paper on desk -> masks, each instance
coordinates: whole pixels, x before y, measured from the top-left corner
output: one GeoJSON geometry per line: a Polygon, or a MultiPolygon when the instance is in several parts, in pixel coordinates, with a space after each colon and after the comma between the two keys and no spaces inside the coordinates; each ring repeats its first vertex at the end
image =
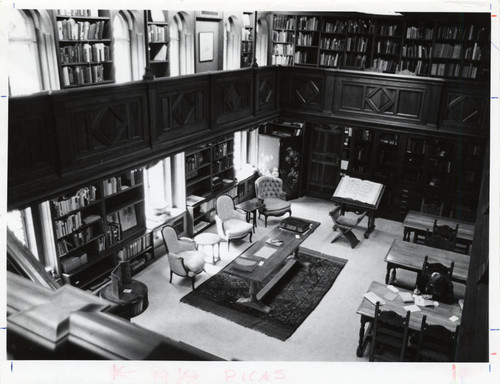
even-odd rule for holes
{"type": "Polygon", "coordinates": [[[421,310],[418,306],[413,304],[414,305],[403,306],[403,308],[407,311],[414,312],[421,311],[421,310]]]}
{"type": "Polygon", "coordinates": [[[276,248],[267,246],[265,246],[260,249],[254,254],[255,256],[260,257],[264,259],[268,259],[276,250],[276,248]]]}
{"type": "Polygon", "coordinates": [[[385,301],[383,300],[377,295],[373,292],[368,292],[364,294],[364,297],[368,300],[373,304],[375,304],[379,301],[380,305],[384,305],[385,303],[385,301]]]}
{"type": "Polygon", "coordinates": [[[391,292],[387,292],[384,296],[385,299],[389,301],[393,301],[397,296],[396,294],[391,292]]]}
{"type": "Polygon", "coordinates": [[[123,289],[123,293],[131,293],[132,291],[132,289],[123,289]]]}
{"type": "Polygon", "coordinates": [[[456,316],[454,315],[449,318],[450,321],[455,322],[459,320],[460,319],[456,316]]]}
{"type": "Polygon", "coordinates": [[[395,287],[392,285],[387,285],[387,288],[390,290],[395,293],[399,292],[399,290],[395,287]]]}

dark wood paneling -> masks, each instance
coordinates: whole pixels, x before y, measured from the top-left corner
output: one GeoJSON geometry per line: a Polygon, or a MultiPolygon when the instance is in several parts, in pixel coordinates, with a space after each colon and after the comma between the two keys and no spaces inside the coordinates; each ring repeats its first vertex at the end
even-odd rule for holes
{"type": "Polygon", "coordinates": [[[9,199],[17,198],[28,193],[22,186],[33,181],[49,183],[58,177],[58,170],[56,154],[56,140],[55,123],[49,95],[37,95],[24,98],[10,98],[9,103],[9,124],[8,147],[8,173],[9,199]]]}
{"type": "Polygon", "coordinates": [[[192,76],[185,78],[177,78],[176,81],[166,81],[156,82],[151,84],[151,92],[152,98],[150,108],[152,112],[152,131],[154,134],[153,145],[157,144],[156,140],[163,143],[172,140],[178,139],[185,135],[195,132],[200,132],[208,129],[210,120],[209,115],[209,76],[192,76]]]}
{"type": "Polygon", "coordinates": [[[145,85],[135,83],[119,87],[111,86],[103,88],[99,91],[95,89],[83,90],[77,93],[62,92],[53,97],[54,105],[59,113],[56,126],[59,139],[59,150],[62,172],[70,172],[77,168],[85,168],[108,161],[119,162],[121,157],[129,155],[133,151],[149,147],[149,128],[147,94],[145,85]]]}
{"type": "Polygon", "coordinates": [[[286,104],[285,109],[293,110],[298,109],[301,111],[309,111],[320,112],[324,110],[325,103],[324,99],[325,91],[325,83],[326,77],[322,71],[313,71],[292,69],[286,68],[281,80],[284,87],[284,95],[286,95],[286,104]]]}
{"type": "Polygon", "coordinates": [[[276,112],[278,105],[278,71],[276,67],[258,69],[256,72],[256,99],[255,103],[256,109],[256,115],[262,115],[268,113],[272,113],[276,112]]]}
{"type": "Polygon", "coordinates": [[[234,124],[240,121],[245,121],[252,117],[254,97],[253,96],[253,72],[249,69],[240,71],[233,71],[212,77],[212,93],[213,129],[222,129],[226,123],[234,124]]]}
{"type": "Polygon", "coordinates": [[[456,83],[446,84],[443,90],[443,98],[441,110],[442,112],[442,120],[441,124],[444,129],[460,132],[480,133],[487,129],[485,122],[489,111],[489,90],[485,87],[479,87],[475,85],[470,85],[464,88],[462,84],[456,83]]]}
{"type": "Polygon", "coordinates": [[[439,103],[440,87],[440,82],[411,80],[394,77],[360,74],[342,73],[336,77],[334,91],[334,101],[332,107],[332,114],[351,116],[356,119],[371,119],[402,122],[414,125],[426,125],[430,127],[436,127],[437,121],[437,108],[432,105],[439,103]]]}

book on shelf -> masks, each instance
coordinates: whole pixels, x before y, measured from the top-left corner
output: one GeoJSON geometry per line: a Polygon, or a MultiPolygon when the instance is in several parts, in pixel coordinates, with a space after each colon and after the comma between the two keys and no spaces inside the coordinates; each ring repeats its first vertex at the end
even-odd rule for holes
{"type": "Polygon", "coordinates": [[[346,175],[342,177],[334,193],[333,197],[353,200],[372,205],[375,205],[380,195],[383,188],[383,184],[351,177],[346,175]]]}

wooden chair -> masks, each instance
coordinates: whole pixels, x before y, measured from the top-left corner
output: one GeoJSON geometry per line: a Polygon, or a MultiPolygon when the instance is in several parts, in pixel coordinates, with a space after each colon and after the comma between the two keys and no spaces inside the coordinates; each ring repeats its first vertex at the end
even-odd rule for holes
{"type": "Polygon", "coordinates": [[[172,275],[175,274],[182,277],[190,277],[191,281],[192,289],[194,289],[195,276],[204,271],[205,263],[205,255],[203,252],[196,250],[196,246],[193,240],[188,238],[178,238],[176,231],[173,227],[168,225],[163,227],[161,231],[166,250],[170,268],[170,284],[172,281],[172,275]]]}
{"type": "Polygon", "coordinates": [[[353,229],[358,226],[362,219],[366,216],[367,212],[366,211],[352,217],[348,217],[341,214],[341,209],[340,205],[336,205],[334,209],[328,213],[331,217],[334,224],[333,228],[334,231],[339,231],[339,233],[332,239],[331,243],[335,242],[339,238],[343,236],[348,240],[353,250],[359,242],[359,241],[353,232],[353,229]]]}
{"type": "MultiPolygon", "coordinates": [[[[447,267],[441,263],[428,263],[428,257],[426,254],[421,270],[417,276],[415,287],[422,294],[432,294],[433,292],[429,291],[430,285],[432,286],[437,283],[439,284],[438,280],[440,276],[445,276],[451,285],[451,281],[454,267],[454,262],[451,262],[450,267],[447,267]]],[[[451,293],[445,297],[441,298],[439,301],[443,300],[443,302],[454,302],[453,293],[453,287],[451,286],[451,293]]]]}
{"type": "Polygon", "coordinates": [[[375,308],[375,313],[371,340],[369,361],[373,362],[376,357],[381,360],[388,361],[404,361],[407,357],[407,351],[409,331],[410,311],[407,311],[405,318],[393,311],[385,311],[381,310],[378,301],[375,308]]]}
{"type": "Polygon", "coordinates": [[[428,229],[427,231],[425,240],[425,244],[432,247],[451,251],[455,250],[456,243],[456,239],[458,232],[458,223],[455,228],[453,228],[447,225],[437,225],[437,218],[434,222],[432,234],[428,229]]]}
{"type": "Polygon", "coordinates": [[[459,330],[459,325],[456,326],[455,333],[440,325],[431,325],[426,322],[428,316],[424,315],[422,319],[421,327],[418,340],[418,344],[416,352],[416,361],[449,362],[456,361],[456,353],[459,330]]]}

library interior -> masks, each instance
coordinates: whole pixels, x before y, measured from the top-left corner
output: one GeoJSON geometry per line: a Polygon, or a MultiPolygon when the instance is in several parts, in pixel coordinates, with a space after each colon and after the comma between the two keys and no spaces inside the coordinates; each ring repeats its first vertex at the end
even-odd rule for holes
{"type": "Polygon", "coordinates": [[[10,360],[194,360],[377,362],[489,362],[489,242],[491,14],[478,12],[395,12],[388,14],[345,12],[44,9],[10,9],[8,36],[8,127],[6,293],[7,355],[10,360]]]}

